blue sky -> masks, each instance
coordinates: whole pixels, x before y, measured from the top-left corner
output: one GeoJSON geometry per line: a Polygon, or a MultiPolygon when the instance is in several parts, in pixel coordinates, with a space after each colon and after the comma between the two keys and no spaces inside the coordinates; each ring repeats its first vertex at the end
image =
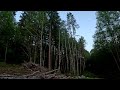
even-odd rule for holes
{"type": "MultiPolygon", "coordinates": [[[[86,45],[85,49],[89,51],[92,49],[93,45],[93,37],[92,36],[94,35],[96,28],[95,29],[96,25],[96,19],[95,12],[97,11],[58,11],[60,16],[62,20],[66,20],[67,18],[67,13],[70,12],[73,14],[76,20],[80,27],[80,28],[76,30],[76,35],[81,35],[75,38],[77,39],[81,36],[83,36],[84,37],[86,41],[86,45]]],[[[19,17],[21,13],[22,12],[17,12],[16,19],[18,22],[20,18],[19,17]]]]}

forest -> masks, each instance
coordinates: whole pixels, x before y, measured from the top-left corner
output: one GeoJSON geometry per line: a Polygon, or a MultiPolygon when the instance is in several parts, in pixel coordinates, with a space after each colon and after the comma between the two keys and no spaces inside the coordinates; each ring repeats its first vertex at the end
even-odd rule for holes
{"type": "Polygon", "coordinates": [[[19,22],[17,22],[15,16],[18,11],[0,11],[0,79],[10,78],[15,79],[15,77],[21,79],[31,78],[34,79],[120,79],[120,23],[120,11],[96,11],[96,20],[97,18],[96,26],[96,30],[93,36],[94,43],[93,48],[90,52],[85,49],[86,41],[82,35],[77,41],[75,37],[77,36],[76,31],[80,26],[76,21],[75,17],[71,12],[67,13],[66,17],[66,21],[61,19],[59,15],[58,11],[22,11],[19,22]]]}

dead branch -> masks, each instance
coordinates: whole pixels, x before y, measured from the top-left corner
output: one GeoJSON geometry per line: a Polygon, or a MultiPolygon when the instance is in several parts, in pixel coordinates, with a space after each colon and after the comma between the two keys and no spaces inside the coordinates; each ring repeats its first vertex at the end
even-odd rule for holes
{"type": "Polygon", "coordinates": [[[33,76],[41,71],[36,71],[31,74],[23,75],[23,77],[33,76]]]}
{"type": "Polygon", "coordinates": [[[56,69],[51,71],[49,71],[41,74],[46,75],[52,73],[53,73],[59,70],[60,69],[56,69]]]}

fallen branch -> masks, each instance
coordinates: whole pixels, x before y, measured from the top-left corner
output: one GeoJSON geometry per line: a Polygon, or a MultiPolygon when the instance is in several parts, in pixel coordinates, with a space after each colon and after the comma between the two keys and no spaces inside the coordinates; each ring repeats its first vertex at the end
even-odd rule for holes
{"type": "Polygon", "coordinates": [[[54,74],[48,74],[50,75],[46,75],[45,78],[46,79],[51,79],[55,78],[56,75],[54,74]]]}
{"type": "Polygon", "coordinates": [[[41,71],[36,71],[31,74],[25,75],[22,76],[26,77],[35,75],[35,74],[40,72],[41,71]]]}
{"type": "MultiPolygon", "coordinates": [[[[53,73],[57,71],[59,69],[56,69],[54,70],[43,73],[42,73],[37,76],[44,76],[45,78],[45,75],[53,73]]],[[[22,76],[25,77],[36,76],[37,73],[40,73],[40,71],[36,71],[31,74],[25,75],[22,76]]],[[[53,77],[56,75],[52,76],[53,77]]]]}
{"type": "Polygon", "coordinates": [[[56,69],[51,71],[49,71],[41,74],[46,75],[52,73],[53,73],[59,70],[60,69],[56,69]]]}
{"type": "Polygon", "coordinates": [[[0,77],[14,77],[16,75],[0,75],[0,77]]]}

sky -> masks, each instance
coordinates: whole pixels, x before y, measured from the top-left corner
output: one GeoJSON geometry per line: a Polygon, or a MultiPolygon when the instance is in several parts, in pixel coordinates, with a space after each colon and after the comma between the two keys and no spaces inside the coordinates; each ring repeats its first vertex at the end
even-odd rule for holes
{"type": "MultiPolygon", "coordinates": [[[[71,12],[76,20],[77,24],[79,24],[80,28],[78,29],[76,29],[76,35],[80,35],[76,37],[77,40],[79,40],[77,39],[81,37],[79,36],[83,36],[86,42],[86,44],[85,49],[90,52],[93,47],[93,37],[92,36],[94,35],[96,28],[95,29],[96,25],[96,14],[95,16],[96,11],[57,11],[59,12],[59,16],[60,16],[62,20],[66,20],[67,18],[67,13],[70,12],[71,12]]],[[[16,16],[16,20],[19,21],[21,13],[21,11],[20,11],[18,12],[17,12],[16,16]]]]}

